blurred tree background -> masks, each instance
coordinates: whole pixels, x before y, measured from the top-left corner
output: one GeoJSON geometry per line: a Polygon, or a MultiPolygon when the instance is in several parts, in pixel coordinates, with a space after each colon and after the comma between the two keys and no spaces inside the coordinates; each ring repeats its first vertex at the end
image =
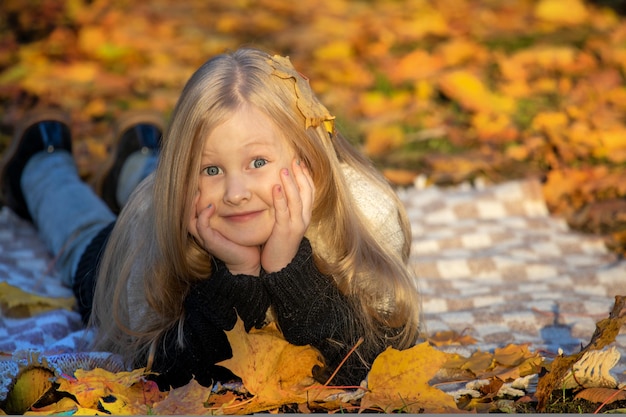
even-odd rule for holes
{"type": "Polygon", "coordinates": [[[152,0],[148,2],[125,0],[2,0],[0,10],[0,153],[7,147],[15,124],[28,108],[56,104],[72,113],[76,157],[83,177],[90,179],[110,151],[112,139],[111,122],[127,109],[152,108],[168,116],[188,76],[211,55],[249,45],[291,57],[295,66],[309,78],[314,89],[338,119],[338,127],[369,155],[392,182],[403,187],[415,183],[444,185],[465,182],[493,182],[532,177],[543,181],[546,200],[553,213],[564,216],[575,229],[606,235],[608,246],[622,254],[626,245],[626,88],[623,83],[626,69],[626,2],[619,0],[256,0],[152,0]]]}

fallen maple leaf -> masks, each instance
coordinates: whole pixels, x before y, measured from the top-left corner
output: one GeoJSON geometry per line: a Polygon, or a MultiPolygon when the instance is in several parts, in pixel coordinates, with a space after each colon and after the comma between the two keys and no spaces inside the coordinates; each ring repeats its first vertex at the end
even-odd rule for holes
{"type": "Polygon", "coordinates": [[[433,348],[427,341],[402,351],[389,347],[375,359],[368,377],[368,389],[361,401],[361,409],[379,408],[386,412],[400,411],[411,413],[444,413],[460,412],[453,397],[438,389],[429,385],[429,381],[434,377],[440,368],[448,359],[448,354],[433,348]]]}
{"type": "Polygon", "coordinates": [[[234,328],[226,333],[233,352],[233,357],[217,364],[229,369],[242,380],[244,386],[255,397],[243,404],[241,409],[235,409],[236,403],[228,409],[228,414],[253,413],[273,409],[285,404],[300,403],[322,398],[338,391],[324,388],[308,390],[316,385],[312,371],[315,366],[323,366],[323,360],[319,352],[309,345],[303,346],[293,345],[286,341],[274,322],[262,329],[252,329],[249,333],[245,331],[243,321],[239,318],[234,328]]]}

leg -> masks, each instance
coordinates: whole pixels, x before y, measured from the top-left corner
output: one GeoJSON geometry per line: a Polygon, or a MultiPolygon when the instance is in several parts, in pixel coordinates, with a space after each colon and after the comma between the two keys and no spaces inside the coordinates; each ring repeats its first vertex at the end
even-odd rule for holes
{"type": "Polygon", "coordinates": [[[40,152],[31,157],[24,168],[21,180],[21,186],[27,207],[40,236],[52,254],[57,257],[57,267],[65,284],[70,285],[79,261],[86,247],[101,230],[115,220],[115,216],[106,205],[79,176],[71,154],[63,149],[51,153],[40,152]]]}

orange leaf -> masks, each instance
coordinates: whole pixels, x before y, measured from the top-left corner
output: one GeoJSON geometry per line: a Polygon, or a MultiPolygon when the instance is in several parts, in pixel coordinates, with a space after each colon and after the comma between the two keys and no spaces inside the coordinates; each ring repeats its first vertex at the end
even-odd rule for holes
{"type": "Polygon", "coordinates": [[[411,52],[398,60],[391,63],[388,71],[390,79],[397,84],[409,81],[414,81],[427,78],[437,73],[443,66],[443,60],[438,56],[432,55],[428,52],[420,49],[411,52]]]}
{"type": "Polygon", "coordinates": [[[365,410],[376,406],[386,412],[392,412],[398,410],[410,413],[424,413],[459,412],[453,397],[438,389],[429,385],[429,381],[434,377],[441,367],[447,360],[449,355],[436,349],[425,342],[408,349],[401,351],[389,347],[375,359],[368,377],[368,391],[361,400],[361,409],[365,410]]]}

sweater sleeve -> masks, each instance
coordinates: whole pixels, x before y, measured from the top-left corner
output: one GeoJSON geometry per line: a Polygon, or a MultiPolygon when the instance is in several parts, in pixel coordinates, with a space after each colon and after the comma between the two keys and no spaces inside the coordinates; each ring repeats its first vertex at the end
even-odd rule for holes
{"type": "MultiPolygon", "coordinates": [[[[364,333],[364,325],[355,312],[349,299],[340,292],[332,278],[321,273],[313,261],[312,250],[309,241],[305,238],[301,243],[297,254],[293,261],[280,271],[265,275],[262,279],[276,313],[278,323],[286,340],[295,345],[309,344],[320,350],[326,361],[326,368],[318,371],[317,379],[324,383],[364,333]]],[[[333,385],[342,384],[358,385],[367,373],[371,358],[364,358],[357,349],[344,364],[333,381],[333,385]]]]}
{"type": "Polygon", "coordinates": [[[234,375],[227,369],[214,364],[232,357],[232,352],[225,331],[234,328],[238,315],[243,319],[247,331],[255,326],[260,327],[263,323],[270,303],[259,277],[243,275],[232,275],[222,262],[218,261],[214,272],[210,278],[193,284],[184,302],[185,317],[183,325],[183,347],[178,342],[178,325],[167,332],[155,356],[154,370],[159,374],[155,379],[161,389],[186,385],[193,376],[201,385],[209,386],[218,381],[223,382],[234,379],[234,375]]]}

